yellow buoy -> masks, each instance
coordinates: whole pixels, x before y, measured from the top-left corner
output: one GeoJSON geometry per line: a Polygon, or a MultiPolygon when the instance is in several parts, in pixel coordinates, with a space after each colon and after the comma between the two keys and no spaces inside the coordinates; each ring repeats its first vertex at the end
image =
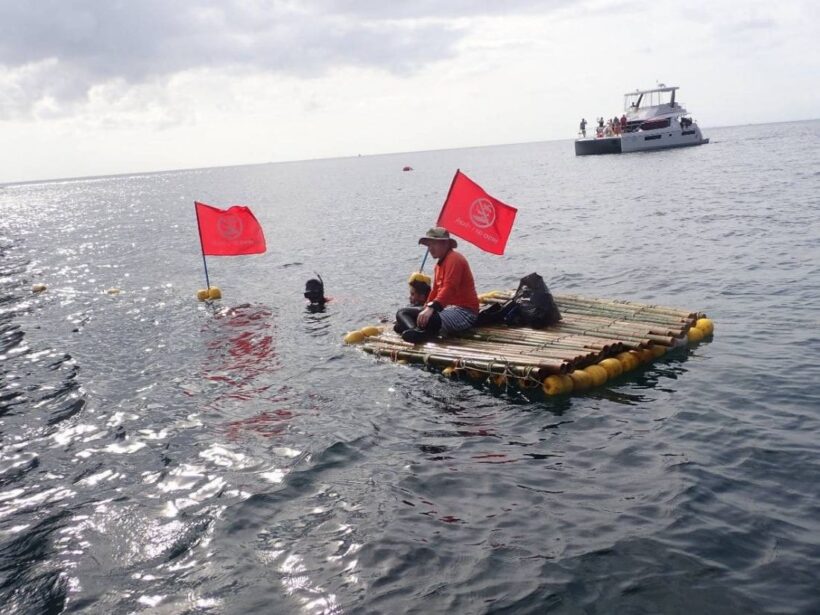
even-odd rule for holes
{"type": "Polygon", "coordinates": [[[32,292],[35,293],[40,293],[46,290],[47,288],[46,284],[40,283],[36,283],[32,285],[32,292]]]}
{"type": "Polygon", "coordinates": [[[351,331],[344,336],[344,342],[351,345],[360,343],[365,339],[365,335],[360,331],[351,331]]]}
{"type": "Polygon", "coordinates": [[[650,348],[645,348],[638,351],[637,352],[640,358],[641,363],[647,364],[651,362],[654,358],[654,354],[650,348]]]}
{"type": "Polygon", "coordinates": [[[635,355],[628,352],[622,352],[614,357],[619,360],[623,369],[623,373],[629,372],[638,367],[638,359],[635,355]]]}
{"type": "Polygon", "coordinates": [[[222,294],[220,288],[213,286],[215,287],[209,287],[208,292],[208,300],[217,300],[222,298],[222,294]]]}
{"type": "Polygon", "coordinates": [[[702,330],[706,336],[712,335],[714,331],[714,324],[712,320],[708,318],[700,318],[695,322],[695,327],[702,330]]]}
{"type": "Polygon", "coordinates": [[[618,359],[613,358],[609,357],[599,362],[599,365],[604,368],[607,372],[608,378],[614,378],[621,375],[623,372],[623,367],[621,363],[618,359]]]}
{"type": "Polygon", "coordinates": [[[571,390],[580,392],[587,390],[592,387],[593,383],[592,376],[587,372],[583,370],[576,370],[569,373],[568,376],[572,381],[573,385],[571,390]]]}
{"type": "Polygon", "coordinates": [[[442,370],[442,375],[448,378],[453,378],[456,374],[456,368],[451,366],[447,367],[442,370]]]}
{"type": "Polygon", "coordinates": [[[373,326],[365,326],[360,331],[365,337],[369,337],[378,335],[383,331],[379,327],[373,326]]]}
{"type": "Polygon", "coordinates": [[[561,376],[553,374],[548,376],[543,380],[542,389],[545,394],[552,396],[561,394],[565,392],[565,386],[561,376]]]}
{"type": "Polygon", "coordinates": [[[208,289],[200,289],[199,291],[198,289],[196,296],[199,301],[204,301],[208,300],[208,296],[209,292],[208,289]]]}
{"type": "Polygon", "coordinates": [[[703,330],[697,327],[691,327],[688,331],[687,335],[689,343],[692,344],[697,343],[703,340],[705,336],[705,334],[703,330]]]}
{"type": "Polygon", "coordinates": [[[596,364],[587,367],[582,370],[589,375],[592,381],[592,386],[596,387],[604,384],[608,378],[608,373],[605,368],[596,364]]]}
{"type": "Polygon", "coordinates": [[[115,295],[120,293],[121,292],[119,288],[118,288],[113,287],[106,290],[106,293],[110,295],[115,295]]]}
{"type": "Polygon", "coordinates": [[[658,358],[664,355],[667,351],[667,347],[660,344],[656,344],[650,348],[654,358],[658,358]]]}

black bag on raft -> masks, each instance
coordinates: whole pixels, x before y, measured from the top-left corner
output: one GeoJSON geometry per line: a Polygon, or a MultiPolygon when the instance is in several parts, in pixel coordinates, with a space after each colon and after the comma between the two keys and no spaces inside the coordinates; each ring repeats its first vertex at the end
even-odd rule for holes
{"type": "Polygon", "coordinates": [[[531,273],[521,279],[518,289],[512,299],[516,306],[505,318],[505,323],[510,326],[527,326],[535,328],[541,328],[557,324],[561,319],[561,315],[555,302],[542,277],[536,273],[531,273]]]}
{"type": "Polygon", "coordinates": [[[542,277],[536,273],[532,273],[521,279],[517,291],[511,299],[501,304],[492,304],[480,310],[477,325],[504,324],[511,326],[525,326],[535,328],[541,328],[557,324],[561,319],[560,312],[542,277]]]}

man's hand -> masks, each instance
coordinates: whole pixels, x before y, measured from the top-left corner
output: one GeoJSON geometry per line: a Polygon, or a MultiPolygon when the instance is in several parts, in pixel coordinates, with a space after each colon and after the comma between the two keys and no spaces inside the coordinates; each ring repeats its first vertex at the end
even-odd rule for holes
{"type": "Polygon", "coordinates": [[[419,328],[424,329],[426,328],[430,318],[434,311],[431,307],[427,307],[420,312],[417,318],[417,324],[419,328]]]}

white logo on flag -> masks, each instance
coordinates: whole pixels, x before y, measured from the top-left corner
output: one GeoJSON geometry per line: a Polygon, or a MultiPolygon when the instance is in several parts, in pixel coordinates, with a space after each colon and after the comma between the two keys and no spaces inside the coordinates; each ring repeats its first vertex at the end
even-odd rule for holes
{"type": "Polygon", "coordinates": [[[225,239],[230,241],[236,239],[241,236],[243,229],[243,225],[242,221],[238,216],[232,215],[222,215],[217,222],[217,228],[221,236],[225,239]]]}
{"type": "Polygon", "coordinates": [[[484,197],[480,197],[471,204],[469,209],[469,213],[471,221],[476,227],[483,228],[487,228],[493,225],[496,219],[496,211],[493,203],[484,197]]]}

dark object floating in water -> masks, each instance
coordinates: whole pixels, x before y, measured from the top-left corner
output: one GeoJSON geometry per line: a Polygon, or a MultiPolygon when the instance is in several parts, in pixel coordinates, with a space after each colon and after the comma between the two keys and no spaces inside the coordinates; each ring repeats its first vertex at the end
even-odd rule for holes
{"type": "Polygon", "coordinates": [[[408,171],[412,171],[414,169],[410,166],[404,166],[402,170],[406,172],[408,171]]]}
{"type": "Polygon", "coordinates": [[[311,305],[316,305],[323,306],[327,300],[324,294],[324,285],[321,276],[317,273],[315,279],[310,279],[306,282],[304,296],[309,301],[311,305]]]}

